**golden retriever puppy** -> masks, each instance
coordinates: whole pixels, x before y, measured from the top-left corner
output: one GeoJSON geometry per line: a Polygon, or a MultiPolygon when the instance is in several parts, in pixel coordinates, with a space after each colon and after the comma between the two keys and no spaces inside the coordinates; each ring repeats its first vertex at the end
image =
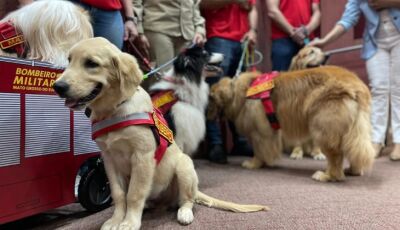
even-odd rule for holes
{"type": "MultiPolygon", "coordinates": [[[[48,62],[58,66],[66,66],[68,62],[67,57],[68,50],[75,44],[81,40],[93,37],[93,32],[88,13],[78,6],[68,1],[56,0],[42,0],[40,1],[35,1],[11,13],[1,20],[0,23],[11,22],[17,31],[23,34],[25,41],[25,50],[24,55],[19,56],[25,58],[48,62]]],[[[0,55],[17,56],[12,49],[4,50],[0,50],[0,55]]]]}
{"type": "MultiPolygon", "coordinates": [[[[174,197],[170,202],[179,204],[177,218],[180,224],[190,224],[194,219],[192,210],[194,202],[227,210],[238,212],[249,212],[267,210],[266,206],[252,205],[240,205],[215,199],[198,191],[198,179],[191,158],[182,152],[176,144],[172,141],[160,161],[156,161],[155,156],[158,143],[150,125],[133,125],[125,127],[118,128],[94,138],[101,151],[115,206],[114,215],[104,223],[101,229],[139,229],[141,225],[141,218],[146,201],[159,201],[164,197],[174,197]]],[[[138,66],[136,59],[130,55],[122,52],[115,46],[103,38],[92,38],[79,43],[71,49],[69,55],[70,63],[64,72],[54,84],[54,88],[59,96],[66,99],[66,106],[75,110],[87,107],[92,111],[90,118],[92,122],[102,121],[102,124],[132,116],[143,116],[148,118],[151,113],[155,113],[150,96],[140,85],[143,75],[138,66]]],[[[163,129],[157,129],[161,134],[163,129]]]]}
{"type": "Polygon", "coordinates": [[[274,80],[274,87],[271,92],[271,100],[276,112],[276,116],[280,125],[280,130],[273,130],[266,116],[261,100],[254,100],[246,99],[246,93],[251,83],[259,74],[255,73],[244,73],[235,79],[225,78],[211,88],[210,95],[209,118],[214,118],[221,110],[226,117],[234,122],[239,132],[248,138],[254,149],[254,157],[250,160],[245,161],[241,166],[252,169],[259,168],[265,164],[272,165],[279,156],[282,150],[280,131],[286,140],[302,140],[311,137],[327,157],[328,166],[325,172],[318,171],[313,174],[312,178],[318,181],[340,181],[344,179],[343,162],[345,158],[350,162],[350,168],[346,171],[352,175],[361,175],[372,166],[374,158],[374,152],[371,142],[370,112],[370,93],[365,84],[354,74],[342,68],[331,66],[322,67],[284,73],[280,73],[274,80]]]}
{"type": "MultiPolygon", "coordinates": [[[[299,51],[297,55],[293,57],[289,70],[290,71],[298,70],[317,67],[324,65],[327,60],[328,56],[319,48],[310,46],[306,46],[299,51]]],[[[290,156],[290,158],[295,159],[302,159],[304,154],[303,148],[316,160],[325,160],[325,157],[322,152],[319,146],[315,145],[312,140],[308,140],[304,143],[300,143],[298,142],[294,143],[294,147],[290,156]]]]}

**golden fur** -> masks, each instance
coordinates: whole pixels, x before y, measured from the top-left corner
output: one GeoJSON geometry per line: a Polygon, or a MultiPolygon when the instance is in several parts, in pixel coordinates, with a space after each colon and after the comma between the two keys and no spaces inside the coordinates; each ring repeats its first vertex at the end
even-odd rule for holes
{"type": "MultiPolygon", "coordinates": [[[[24,35],[26,48],[28,48],[27,59],[49,62],[58,66],[66,66],[68,62],[67,57],[68,50],[75,44],[81,40],[93,37],[93,32],[88,13],[78,6],[68,1],[54,0],[43,0],[39,1],[35,1],[7,15],[2,21],[11,21],[18,30],[24,35]]],[[[0,48],[0,55],[9,55],[3,52],[0,48]]]]}
{"type": "Polygon", "coordinates": [[[345,158],[350,162],[348,173],[354,175],[361,175],[373,165],[374,153],[370,138],[371,129],[369,117],[370,105],[370,93],[365,84],[354,74],[342,68],[331,66],[324,67],[281,73],[275,80],[275,87],[272,91],[271,97],[281,128],[278,132],[273,130],[266,117],[261,101],[246,99],[245,95],[250,83],[259,73],[244,73],[236,79],[225,78],[211,88],[210,96],[209,117],[213,119],[221,110],[226,117],[234,122],[238,131],[248,138],[254,149],[254,157],[250,160],[244,162],[243,166],[247,168],[259,168],[265,164],[272,165],[279,156],[282,150],[280,131],[286,139],[303,141],[304,138],[311,137],[321,148],[327,159],[328,166],[326,172],[318,171],[311,178],[320,181],[342,181],[345,177],[342,166],[345,158]]]}
{"type": "MultiPolygon", "coordinates": [[[[252,205],[240,205],[215,199],[198,191],[198,178],[191,159],[179,149],[175,142],[169,146],[161,162],[157,166],[154,157],[156,142],[149,126],[130,126],[102,135],[95,140],[102,152],[106,171],[108,176],[115,207],[113,216],[103,224],[102,229],[139,229],[141,224],[141,216],[146,201],[158,200],[162,197],[174,197],[170,202],[179,204],[177,219],[182,224],[190,224],[193,220],[192,209],[194,202],[236,212],[248,212],[266,210],[266,206],[252,205]]],[[[61,96],[66,98],[67,104],[75,108],[89,107],[92,111],[91,120],[100,120],[112,117],[119,117],[138,112],[150,112],[154,110],[150,97],[139,85],[142,80],[143,74],[139,69],[136,59],[130,55],[122,52],[116,47],[103,38],[94,38],[80,42],[70,50],[70,64],[62,75],[55,83],[55,87],[68,85],[68,90],[63,92],[61,96]],[[101,90],[95,98],[83,104],[81,99],[93,94],[93,90],[101,84],[101,90]],[[81,104],[70,103],[80,101],[81,104]]]]}
{"type": "MultiPolygon", "coordinates": [[[[310,46],[306,46],[299,51],[297,55],[293,57],[289,70],[290,71],[299,70],[316,67],[323,65],[327,61],[327,57],[323,51],[319,48],[310,46]]],[[[303,146],[306,151],[305,152],[309,153],[314,159],[319,160],[325,160],[325,157],[322,152],[319,146],[315,145],[312,140],[308,140],[304,143],[296,141],[293,148],[291,153],[290,158],[295,159],[299,159],[303,158],[304,153],[303,146]]],[[[285,147],[289,144],[284,141],[285,147]]]]}

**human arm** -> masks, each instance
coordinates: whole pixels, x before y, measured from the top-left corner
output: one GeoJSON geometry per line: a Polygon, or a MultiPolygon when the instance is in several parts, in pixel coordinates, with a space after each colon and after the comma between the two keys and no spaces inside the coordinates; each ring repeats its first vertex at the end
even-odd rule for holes
{"type": "Polygon", "coordinates": [[[199,6],[201,1],[199,0],[197,1],[195,1],[193,7],[193,22],[195,29],[195,34],[192,41],[195,44],[201,46],[203,46],[206,40],[205,20],[201,15],[200,12],[199,6]]]}
{"type": "Polygon", "coordinates": [[[312,33],[313,31],[319,27],[321,20],[321,14],[320,7],[319,3],[312,3],[312,15],[310,21],[306,26],[305,24],[305,29],[306,29],[308,34],[312,33]]]}
{"type": "Polygon", "coordinates": [[[400,8],[400,1],[398,0],[369,0],[368,2],[370,6],[374,9],[378,11],[387,8],[400,8]]]}
{"type": "Polygon", "coordinates": [[[349,0],[347,4],[346,5],[345,10],[341,18],[337,23],[323,38],[319,39],[318,38],[312,41],[309,45],[314,46],[323,47],[328,44],[336,40],[344,34],[351,28],[356,25],[359,19],[361,12],[360,7],[359,9],[360,0],[349,0]]]}
{"type": "Polygon", "coordinates": [[[127,19],[124,24],[124,41],[125,41],[129,39],[134,40],[138,35],[138,33],[135,22],[133,20],[134,16],[133,7],[131,0],[121,0],[122,5],[125,16],[127,19]]]}
{"type": "Polygon", "coordinates": [[[244,36],[242,40],[242,41],[248,39],[251,46],[252,45],[256,44],[257,39],[258,13],[255,5],[254,4],[251,8],[251,9],[248,16],[249,24],[250,29],[249,30],[244,36]]]}
{"type": "Polygon", "coordinates": [[[150,56],[149,52],[150,46],[150,44],[147,38],[144,34],[143,23],[143,0],[132,0],[133,10],[133,11],[137,18],[137,23],[136,27],[139,35],[138,36],[138,40],[137,38],[139,48],[143,53],[146,58],[149,58],[150,56]]]}

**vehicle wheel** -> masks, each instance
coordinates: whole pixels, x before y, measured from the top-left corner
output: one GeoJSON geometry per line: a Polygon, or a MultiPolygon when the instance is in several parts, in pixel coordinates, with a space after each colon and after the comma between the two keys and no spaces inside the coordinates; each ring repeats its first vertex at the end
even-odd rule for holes
{"type": "Polygon", "coordinates": [[[112,200],[111,193],[108,180],[104,170],[102,170],[97,167],[89,170],[82,175],[79,183],[78,192],[78,199],[82,206],[89,211],[93,212],[97,212],[106,208],[110,206],[112,200]]]}

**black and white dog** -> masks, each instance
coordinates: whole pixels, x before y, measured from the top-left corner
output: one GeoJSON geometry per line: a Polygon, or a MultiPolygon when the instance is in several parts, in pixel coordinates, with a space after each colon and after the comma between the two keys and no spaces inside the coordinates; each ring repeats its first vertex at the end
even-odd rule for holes
{"type": "Polygon", "coordinates": [[[172,129],[174,130],[176,142],[183,152],[191,156],[197,149],[200,143],[204,138],[206,129],[205,124],[205,112],[208,102],[209,87],[205,81],[203,74],[203,69],[210,59],[210,55],[202,48],[198,47],[194,47],[188,49],[180,54],[174,62],[173,68],[161,77],[161,80],[150,87],[150,91],[154,106],[162,111],[172,129]]]}

